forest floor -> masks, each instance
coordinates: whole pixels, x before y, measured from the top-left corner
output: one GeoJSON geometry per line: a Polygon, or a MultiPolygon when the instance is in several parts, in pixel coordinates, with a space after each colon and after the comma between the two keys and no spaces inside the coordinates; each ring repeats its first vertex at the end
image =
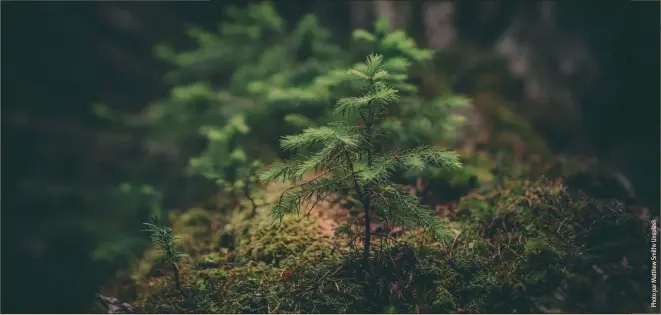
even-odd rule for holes
{"type": "Polygon", "coordinates": [[[480,124],[491,129],[488,135],[477,133],[476,142],[465,141],[459,151],[465,164],[463,170],[448,177],[442,174],[430,179],[412,178],[406,183],[446,221],[451,239],[434,241],[421,232],[374,223],[371,230],[387,236],[373,239],[373,255],[367,269],[360,263],[361,242],[337,234],[338,229],[360,227],[360,212],[355,203],[340,196],[316,204],[306,213],[287,215],[280,223],[270,218],[270,206],[277,202],[286,184],[272,184],[254,195],[260,205],[253,217],[249,201],[242,200],[235,206],[217,210],[195,208],[171,214],[172,228],[181,238],[181,244],[189,258],[178,267],[184,293],[175,289],[172,270],[158,263],[156,250],[149,250],[130,268],[118,274],[117,280],[102,289],[102,294],[120,300],[101,300],[106,309],[123,310],[116,303],[121,300],[144,313],[408,313],[649,312],[649,216],[645,208],[629,200],[625,186],[588,161],[567,157],[549,156],[529,129],[499,124],[480,124]],[[477,150],[480,141],[489,143],[491,148],[477,150]]]}

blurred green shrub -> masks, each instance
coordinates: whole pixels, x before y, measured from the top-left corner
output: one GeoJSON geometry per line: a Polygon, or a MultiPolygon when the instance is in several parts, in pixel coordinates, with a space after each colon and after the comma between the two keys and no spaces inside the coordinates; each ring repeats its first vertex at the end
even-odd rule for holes
{"type": "Polygon", "coordinates": [[[416,85],[408,79],[407,72],[413,66],[429,62],[433,56],[432,51],[419,48],[413,39],[401,30],[389,31],[387,20],[383,18],[376,21],[373,32],[361,29],[355,30],[352,36],[358,45],[356,51],[352,53],[333,43],[330,32],[321,26],[313,15],[305,16],[290,28],[279,15],[270,1],[247,5],[244,9],[231,8],[226,11],[227,22],[221,24],[217,32],[209,32],[196,27],[189,27],[188,34],[197,43],[195,48],[185,51],[177,51],[165,45],[158,46],[155,50],[157,56],[171,65],[172,69],[166,76],[166,81],[173,85],[168,98],[151,104],[145,109],[144,119],[150,138],[176,146],[190,157],[188,174],[199,175],[230,187],[247,182],[250,176],[247,172],[254,160],[270,161],[286,153],[280,152],[276,142],[281,136],[328,121],[331,105],[350,91],[350,87],[343,83],[348,69],[355,66],[359,70],[366,66],[360,63],[364,50],[384,55],[383,69],[393,74],[388,82],[402,93],[401,105],[388,112],[382,127],[394,133],[396,138],[394,146],[432,144],[452,138],[463,119],[454,110],[468,106],[467,99],[449,94],[430,100],[420,98],[416,85]]]}
{"type": "MultiPolygon", "coordinates": [[[[233,207],[248,197],[251,209],[262,203],[254,194],[258,188],[255,175],[263,165],[289,153],[280,151],[278,141],[281,136],[329,122],[333,103],[351,93],[353,87],[344,83],[348,69],[366,70],[362,60],[366,52],[374,52],[383,56],[382,67],[391,74],[387,83],[400,91],[401,102],[386,113],[381,128],[393,135],[393,141],[384,144],[385,149],[442,143],[453,140],[463,118],[456,111],[468,107],[468,99],[445,92],[432,99],[420,96],[415,79],[408,76],[412,66],[424,67],[432,61],[434,55],[432,51],[418,47],[415,41],[402,30],[389,31],[386,18],[377,19],[372,30],[357,29],[352,33],[356,49],[351,51],[335,44],[330,32],[319,24],[314,15],[307,15],[294,25],[288,26],[275,9],[273,3],[267,1],[240,8],[227,8],[225,20],[215,32],[189,26],[188,34],[195,44],[192,49],[179,51],[165,44],[155,47],[155,55],[169,65],[171,70],[165,75],[165,82],[171,86],[168,97],[147,105],[139,119],[115,113],[100,105],[94,108],[100,116],[145,130],[149,142],[176,148],[179,157],[187,166],[183,173],[204,178],[216,184],[220,191],[223,206],[233,207]]],[[[117,237],[101,247],[105,249],[95,255],[101,257],[120,252],[128,239],[117,237]]],[[[128,204],[123,209],[138,209],[128,204]]],[[[426,173],[412,176],[430,176],[426,173]]],[[[177,169],[166,172],[181,172],[177,169]]]]}

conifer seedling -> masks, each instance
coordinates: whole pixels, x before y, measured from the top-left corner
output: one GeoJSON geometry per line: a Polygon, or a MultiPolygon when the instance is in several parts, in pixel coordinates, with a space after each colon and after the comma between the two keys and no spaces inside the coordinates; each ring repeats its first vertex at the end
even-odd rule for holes
{"type": "Polygon", "coordinates": [[[233,184],[233,188],[240,190],[245,198],[250,202],[251,208],[251,217],[254,217],[256,214],[258,206],[255,197],[253,193],[252,187],[257,181],[257,173],[262,170],[263,165],[261,161],[256,160],[251,163],[249,167],[244,167],[241,178],[243,179],[236,180],[233,184]]]}
{"type": "Polygon", "coordinates": [[[262,170],[263,164],[260,160],[249,160],[241,141],[250,133],[251,129],[246,123],[243,115],[235,115],[224,127],[204,126],[199,129],[207,138],[208,142],[207,148],[200,155],[189,160],[189,175],[200,175],[215,182],[223,191],[230,194],[233,202],[238,205],[243,197],[251,203],[253,217],[258,207],[252,187],[258,182],[257,174],[262,170]]]}
{"type": "Polygon", "coordinates": [[[164,262],[171,267],[174,275],[176,288],[181,294],[185,296],[185,294],[181,287],[180,280],[179,268],[178,266],[182,259],[186,255],[179,247],[176,243],[177,239],[178,239],[171,228],[159,226],[158,224],[158,220],[155,216],[153,219],[153,223],[144,223],[147,227],[147,229],[142,231],[149,233],[149,237],[153,247],[160,251],[161,255],[157,260],[164,262]]]}
{"type": "Polygon", "coordinates": [[[370,226],[374,218],[393,224],[415,228],[420,227],[433,235],[442,237],[446,236],[442,223],[433,210],[419,202],[418,198],[394,183],[390,176],[398,169],[423,169],[429,166],[438,166],[456,169],[462,167],[455,152],[432,146],[424,146],[387,152],[383,148],[383,143],[390,140],[386,130],[381,128],[381,121],[390,106],[394,106],[398,100],[398,91],[390,86],[391,77],[382,67],[383,56],[372,54],[367,58],[366,63],[349,70],[347,79],[360,91],[359,96],[339,99],[334,111],[342,119],[321,127],[305,129],[301,134],[285,136],[281,140],[281,149],[300,154],[290,161],[278,162],[260,175],[263,182],[279,181],[290,182],[293,186],[285,190],[272,210],[272,215],[277,219],[282,219],[286,213],[300,213],[302,205],[314,207],[319,201],[343,190],[350,190],[362,205],[364,220],[363,253],[364,267],[368,267],[372,234],[370,226]],[[301,182],[305,174],[315,174],[312,178],[301,182]]]}

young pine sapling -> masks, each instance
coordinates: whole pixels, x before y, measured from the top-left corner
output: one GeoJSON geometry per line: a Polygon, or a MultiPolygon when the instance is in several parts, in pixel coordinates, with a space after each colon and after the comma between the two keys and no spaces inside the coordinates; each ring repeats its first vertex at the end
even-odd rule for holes
{"type": "Polygon", "coordinates": [[[420,204],[418,198],[395,184],[391,177],[392,172],[402,168],[421,169],[431,165],[458,169],[461,165],[455,153],[441,148],[426,146],[387,152],[383,148],[382,142],[392,140],[381,126],[380,122],[389,107],[398,102],[398,91],[389,86],[389,75],[382,67],[382,56],[370,55],[365,63],[349,71],[349,79],[360,88],[362,95],[339,100],[334,112],[345,118],[322,127],[305,129],[301,134],[286,136],[281,139],[282,149],[300,152],[300,158],[275,164],[260,176],[264,182],[279,181],[289,181],[294,185],[283,192],[278,203],[272,210],[272,215],[277,219],[282,219],[285,214],[293,212],[299,213],[303,204],[314,205],[332,194],[349,189],[362,204],[364,219],[363,253],[364,267],[368,267],[372,233],[370,228],[372,219],[376,218],[394,225],[401,225],[415,228],[420,227],[436,236],[446,236],[442,223],[431,208],[420,204]],[[300,183],[304,175],[314,171],[314,177],[300,183]],[[350,123],[354,116],[359,123],[350,123]]]}
{"type": "Polygon", "coordinates": [[[153,219],[153,223],[144,223],[147,227],[147,229],[142,231],[149,233],[149,237],[153,247],[159,250],[162,253],[158,260],[164,262],[171,267],[174,275],[176,288],[181,294],[185,296],[185,294],[181,287],[179,268],[178,266],[182,259],[182,258],[187,256],[176,243],[178,238],[174,233],[172,229],[167,227],[163,227],[158,224],[158,220],[155,216],[153,219]]]}
{"type": "Polygon", "coordinates": [[[249,163],[244,163],[237,171],[239,179],[229,183],[223,180],[217,180],[218,184],[225,187],[226,191],[235,193],[239,192],[250,202],[251,208],[251,217],[256,215],[258,205],[252,188],[258,183],[257,177],[258,173],[262,171],[263,167],[263,162],[256,160],[249,163]]]}
{"type": "Polygon", "coordinates": [[[224,127],[204,126],[200,128],[200,132],[208,139],[207,148],[198,156],[190,159],[188,171],[193,175],[200,175],[215,182],[219,188],[230,195],[234,206],[244,198],[250,200],[253,216],[258,208],[252,188],[257,182],[257,174],[262,170],[263,164],[258,160],[249,160],[241,144],[252,129],[246,123],[243,114],[237,114],[231,118],[224,127]]]}

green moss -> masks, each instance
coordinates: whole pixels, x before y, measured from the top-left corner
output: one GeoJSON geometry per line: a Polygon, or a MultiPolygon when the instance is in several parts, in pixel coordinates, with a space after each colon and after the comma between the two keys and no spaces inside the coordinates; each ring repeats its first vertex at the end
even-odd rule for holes
{"type": "Polygon", "coordinates": [[[234,270],[232,274],[235,280],[228,288],[228,293],[226,300],[233,302],[224,309],[228,312],[289,313],[340,313],[349,312],[356,307],[356,297],[360,292],[356,286],[349,283],[345,283],[338,279],[325,279],[320,277],[333,271],[334,263],[318,261],[316,265],[306,263],[283,269],[277,268],[260,263],[234,270]]]}
{"type": "MultiPolygon", "coordinates": [[[[335,313],[358,312],[446,313],[523,312],[590,312],[608,309],[622,311],[645,311],[644,290],[647,268],[645,257],[645,225],[628,214],[624,205],[613,200],[598,200],[579,193],[571,193],[556,181],[508,181],[500,185],[475,192],[463,198],[457,206],[467,214],[456,219],[452,226],[461,232],[453,242],[423,242],[415,232],[408,232],[398,238],[402,242],[381,248],[372,259],[369,276],[364,273],[359,255],[330,252],[330,238],[321,232],[314,217],[290,215],[275,223],[262,208],[254,218],[244,211],[234,213],[223,231],[230,239],[226,245],[195,257],[192,263],[182,265],[182,285],[187,293],[185,299],[175,289],[170,275],[152,271],[148,254],[144,256],[136,304],[142,311],[152,313],[335,313]],[[625,256],[628,267],[621,263],[625,256]]],[[[177,222],[192,222],[190,212],[185,219],[177,222]]]]}
{"type": "Polygon", "coordinates": [[[195,262],[196,268],[201,269],[207,269],[218,268],[222,265],[228,263],[229,253],[226,249],[221,248],[209,254],[201,255],[195,262]]]}
{"type": "Polygon", "coordinates": [[[187,296],[182,298],[167,282],[160,279],[151,283],[153,287],[149,294],[143,294],[136,303],[143,311],[150,313],[322,313],[340,313],[351,312],[360,300],[360,291],[357,285],[344,281],[340,278],[328,279],[322,277],[331,273],[339,265],[337,260],[324,260],[312,264],[308,263],[296,264],[292,260],[287,268],[280,268],[261,262],[252,262],[245,264],[215,269],[191,271],[184,274],[184,285],[187,296]]]}
{"type": "Polygon", "coordinates": [[[135,266],[133,271],[131,274],[131,278],[137,282],[149,277],[158,276],[162,275],[160,268],[163,265],[157,260],[161,255],[159,251],[154,249],[150,249],[145,252],[142,257],[135,266]]]}
{"type": "Polygon", "coordinates": [[[182,213],[174,215],[171,215],[172,226],[173,230],[180,234],[182,234],[194,236],[203,235],[209,232],[210,225],[214,218],[213,214],[206,210],[198,208],[192,208],[182,213]]]}
{"type": "Polygon", "coordinates": [[[323,234],[314,217],[303,215],[288,215],[281,221],[276,221],[270,217],[266,209],[260,209],[255,217],[250,218],[248,213],[237,212],[232,221],[226,228],[225,233],[230,235],[225,238],[232,238],[232,247],[236,248],[236,258],[240,259],[264,262],[270,264],[280,265],[285,260],[294,256],[317,257],[330,252],[332,243],[330,238],[323,234]]]}
{"type": "MultiPolygon", "coordinates": [[[[511,181],[484,194],[471,196],[462,200],[459,207],[469,211],[470,217],[461,222],[463,232],[455,252],[463,261],[480,266],[472,276],[480,278],[481,287],[466,291],[472,296],[481,297],[470,301],[472,305],[480,304],[487,308],[479,311],[512,312],[534,312],[556,310],[571,312],[596,310],[604,307],[592,296],[578,295],[579,286],[570,285],[571,279],[596,277],[592,270],[608,270],[609,274],[604,273],[602,277],[623,279],[623,275],[634,275],[631,268],[635,260],[641,270],[646,270],[645,264],[638,257],[643,254],[645,240],[644,223],[630,215],[623,204],[614,200],[597,200],[580,193],[570,193],[560,184],[543,181],[511,181]],[[623,256],[628,260],[629,268],[622,264],[623,256]],[[603,247],[611,251],[607,253],[603,247]]],[[[622,297],[618,302],[628,301],[627,306],[636,305],[639,311],[644,311],[642,299],[623,288],[632,288],[644,281],[641,273],[637,273],[637,277],[605,286],[604,296],[616,295],[622,297]]],[[[467,290],[468,286],[454,288],[456,293],[467,290]]],[[[612,310],[623,307],[613,303],[612,310]]],[[[595,279],[591,279],[588,283],[595,283],[595,279]]],[[[466,266],[456,269],[461,271],[466,266]]]]}
{"type": "Polygon", "coordinates": [[[178,214],[174,213],[170,214],[170,221],[172,221],[172,227],[174,231],[179,237],[178,241],[189,255],[196,257],[214,251],[218,250],[218,239],[223,231],[222,226],[226,215],[219,213],[214,213],[208,210],[197,208],[192,208],[178,214]]]}

